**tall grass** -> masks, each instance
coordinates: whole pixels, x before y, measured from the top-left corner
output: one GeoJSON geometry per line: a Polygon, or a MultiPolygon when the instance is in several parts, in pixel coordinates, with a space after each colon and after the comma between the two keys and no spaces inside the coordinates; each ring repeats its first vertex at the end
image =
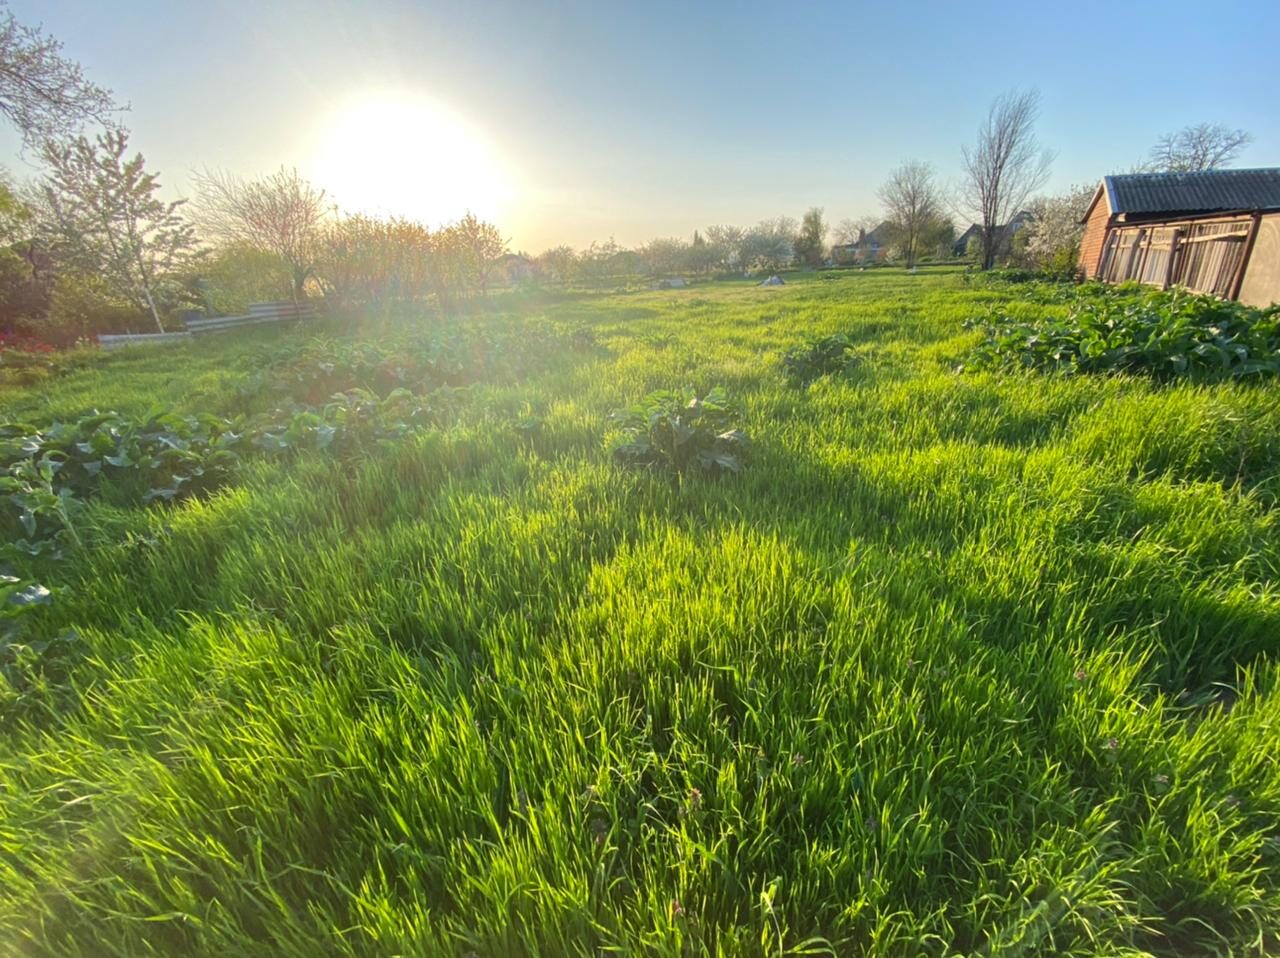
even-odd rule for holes
{"type": "MultiPolygon", "coordinates": [[[[0,753],[0,952],[55,955],[228,954],[1117,954],[1270,953],[1280,947],[1280,668],[1279,393],[1273,384],[1160,385],[1140,379],[953,372],[978,337],[961,324],[996,303],[1008,311],[1057,308],[1019,301],[1019,289],[964,289],[955,276],[878,272],[767,290],[737,284],[539,304],[553,321],[589,326],[601,348],[519,380],[472,385],[457,422],[347,463],[320,455],[252,464],[232,487],[169,509],[90,504],[83,551],[32,571],[55,590],[37,625],[48,636],[75,629],[75,655],[56,672],[37,666],[5,695],[0,753]],[[657,389],[729,390],[754,448],[741,475],[674,477],[615,464],[603,444],[609,413],[657,389]],[[786,351],[834,333],[848,336],[857,363],[797,390],[778,363],[786,351]],[[530,434],[511,425],[527,413],[541,424],[530,434]]],[[[247,339],[106,360],[13,399],[25,418],[109,405],[229,412],[247,339]]]]}

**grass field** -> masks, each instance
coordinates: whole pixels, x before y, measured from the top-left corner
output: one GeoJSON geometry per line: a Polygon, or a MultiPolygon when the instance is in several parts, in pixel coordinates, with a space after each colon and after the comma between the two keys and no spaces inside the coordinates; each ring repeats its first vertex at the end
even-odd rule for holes
{"type": "MultiPolygon", "coordinates": [[[[146,508],[106,494],[85,507],[82,548],[20,568],[54,590],[32,622],[46,638],[74,629],[73,654],[7,674],[0,753],[0,953],[60,955],[582,954],[1260,954],[1280,951],[1280,520],[1280,386],[954,371],[979,336],[961,324],[997,303],[1018,315],[1054,309],[1011,287],[965,287],[958,275],[884,271],[763,289],[741,283],[515,305],[494,323],[552,322],[591,330],[596,345],[468,386],[448,420],[357,454],[252,461],[213,495],[146,508]],[[752,440],[749,465],[738,475],[671,477],[615,464],[604,447],[610,412],[660,388],[727,389],[752,440]],[[802,389],[778,370],[783,350],[836,331],[850,334],[858,364],[802,389]]],[[[34,386],[0,386],[1,417],[42,423],[99,409],[234,413],[266,408],[248,384],[255,352],[301,347],[304,334],[262,332],[157,351],[108,355],[34,386]]]]}

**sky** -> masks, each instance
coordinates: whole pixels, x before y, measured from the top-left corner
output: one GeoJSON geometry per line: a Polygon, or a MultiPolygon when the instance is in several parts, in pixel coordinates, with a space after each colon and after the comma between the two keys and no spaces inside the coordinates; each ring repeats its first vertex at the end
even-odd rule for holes
{"type": "MultiPolygon", "coordinates": [[[[829,222],[877,214],[880,182],[902,160],[927,160],[945,187],[958,181],[961,147],[971,141],[993,98],[1009,90],[1035,88],[1042,98],[1037,138],[1056,155],[1046,192],[1132,169],[1160,135],[1199,121],[1244,128],[1255,136],[1236,166],[1280,166],[1279,2],[1268,2],[936,3],[581,2],[242,0],[10,0],[15,16],[56,36],[89,77],[130,105],[122,120],[170,195],[191,196],[193,173],[207,167],[252,177],[293,166],[324,189],[342,211],[403,214],[436,225],[470,210],[497,223],[519,251],[608,240],[631,246],[657,236],[685,236],[712,223],[748,224],[821,206],[829,222]]],[[[0,128],[0,161],[20,178],[37,171],[13,130],[0,128]]]]}

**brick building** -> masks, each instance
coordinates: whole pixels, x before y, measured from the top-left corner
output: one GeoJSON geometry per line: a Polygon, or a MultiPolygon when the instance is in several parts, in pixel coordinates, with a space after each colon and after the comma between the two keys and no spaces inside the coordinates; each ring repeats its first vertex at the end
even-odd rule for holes
{"type": "Polygon", "coordinates": [[[1109,282],[1135,281],[1161,288],[1175,286],[1264,307],[1280,300],[1280,168],[1244,170],[1219,170],[1183,173],[1147,173],[1106,176],[1101,181],[1082,221],[1085,225],[1079,263],[1085,276],[1109,282]]]}

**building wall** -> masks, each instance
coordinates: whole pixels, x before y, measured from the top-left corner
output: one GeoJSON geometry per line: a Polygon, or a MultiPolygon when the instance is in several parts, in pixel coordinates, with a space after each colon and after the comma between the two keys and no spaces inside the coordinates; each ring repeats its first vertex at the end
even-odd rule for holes
{"type": "Polygon", "coordinates": [[[1081,242],[1079,265],[1086,279],[1096,278],[1107,233],[1107,229],[1111,214],[1106,190],[1104,188],[1098,202],[1093,208],[1086,223],[1081,242]]]}
{"type": "Polygon", "coordinates": [[[1240,301],[1251,306],[1264,307],[1280,301],[1280,214],[1268,214],[1262,218],[1245,270],[1239,296],[1240,301]]]}

